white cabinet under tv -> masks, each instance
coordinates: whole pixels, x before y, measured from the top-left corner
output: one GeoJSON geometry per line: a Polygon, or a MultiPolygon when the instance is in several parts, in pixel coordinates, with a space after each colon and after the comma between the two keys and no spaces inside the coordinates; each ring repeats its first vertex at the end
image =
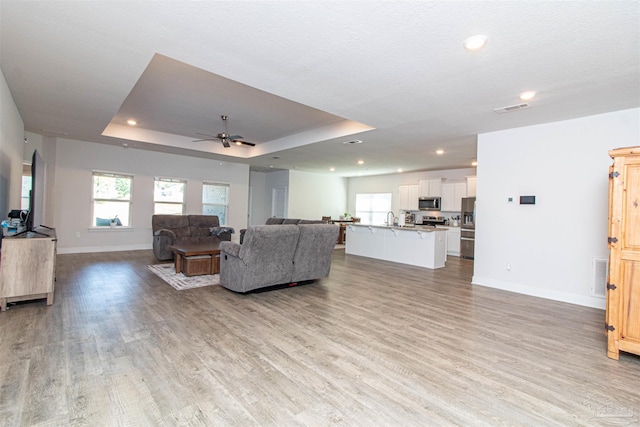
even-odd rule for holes
{"type": "Polygon", "coordinates": [[[8,303],[17,301],[37,299],[46,299],[46,304],[50,306],[53,302],[55,275],[56,251],[56,234],[54,229],[42,228],[36,228],[35,231],[43,234],[29,232],[3,239],[0,264],[0,311],[5,311],[8,303]]]}

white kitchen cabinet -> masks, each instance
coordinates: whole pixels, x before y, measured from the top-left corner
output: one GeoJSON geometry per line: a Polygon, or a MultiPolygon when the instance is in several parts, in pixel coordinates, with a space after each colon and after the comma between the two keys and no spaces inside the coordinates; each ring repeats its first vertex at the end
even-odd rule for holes
{"type": "Polygon", "coordinates": [[[442,196],[442,178],[437,178],[439,179],[421,180],[419,182],[419,196],[422,197],[438,197],[442,196]]]}
{"type": "Polygon", "coordinates": [[[441,211],[450,212],[461,212],[461,202],[462,198],[467,196],[467,185],[464,181],[459,183],[448,183],[442,184],[442,190],[441,211]]]}
{"type": "Polygon", "coordinates": [[[466,197],[476,197],[476,181],[477,177],[475,176],[468,176],[470,177],[466,177],[466,197]]]}
{"type": "Polygon", "coordinates": [[[402,210],[418,210],[418,197],[419,185],[403,185],[398,187],[399,201],[398,208],[402,210]]]}
{"type": "Polygon", "coordinates": [[[447,255],[460,256],[460,237],[461,235],[460,228],[456,227],[449,227],[447,234],[447,255]]]}

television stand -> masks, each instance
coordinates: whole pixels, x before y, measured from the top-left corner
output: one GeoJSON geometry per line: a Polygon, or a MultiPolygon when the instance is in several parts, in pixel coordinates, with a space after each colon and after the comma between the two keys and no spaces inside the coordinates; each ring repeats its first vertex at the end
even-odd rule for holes
{"type": "Polygon", "coordinates": [[[0,266],[0,311],[6,311],[7,303],[10,302],[46,298],[46,305],[53,304],[55,276],[56,250],[56,236],[55,229],[50,229],[49,234],[39,231],[30,235],[25,233],[3,238],[2,245],[2,258],[0,266]]]}
{"type": "MultiPolygon", "coordinates": [[[[28,234],[30,233],[40,235],[38,236],[50,237],[50,234],[41,231],[37,231],[35,227],[34,229],[30,230],[25,230],[18,233],[10,237],[22,236],[21,235],[27,234],[26,237],[28,238],[33,236],[28,234]]],[[[48,230],[56,230],[52,228],[47,226],[41,225],[37,228],[44,228],[48,230]]]]}

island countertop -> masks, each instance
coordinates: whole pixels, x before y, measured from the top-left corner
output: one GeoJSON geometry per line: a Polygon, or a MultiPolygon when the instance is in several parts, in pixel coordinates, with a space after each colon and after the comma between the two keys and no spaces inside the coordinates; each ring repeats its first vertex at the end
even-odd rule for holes
{"type": "Polygon", "coordinates": [[[405,227],[382,225],[372,225],[353,223],[346,226],[347,235],[345,253],[418,266],[434,269],[444,267],[446,259],[446,228],[437,228],[426,226],[405,227]]]}
{"type": "Polygon", "coordinates": [[[399,226],[379,225],[375,225],[356,223],[348,224],[349,227],[362,227],[369,228],[367,227],[386,229],[407,231],[411,231],[430,232],[444,231],[448,230],[448,227],[444,227],[438,226],[438,227],[418,225],[412,226],[399,226]]]}

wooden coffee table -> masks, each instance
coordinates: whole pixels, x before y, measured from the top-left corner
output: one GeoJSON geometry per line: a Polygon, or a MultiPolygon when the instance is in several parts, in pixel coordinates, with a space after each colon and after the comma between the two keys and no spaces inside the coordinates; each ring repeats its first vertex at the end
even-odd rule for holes
{"type": "Polygon", "coordinates": [[[175,245],[170,247],[175,255],[175,265],[176,273],[182,272],[186,276],[190,276],[208,274],[218,274],[220,270],[220,253],[219,242],[214,243],[197,245],[175,245]]]}

